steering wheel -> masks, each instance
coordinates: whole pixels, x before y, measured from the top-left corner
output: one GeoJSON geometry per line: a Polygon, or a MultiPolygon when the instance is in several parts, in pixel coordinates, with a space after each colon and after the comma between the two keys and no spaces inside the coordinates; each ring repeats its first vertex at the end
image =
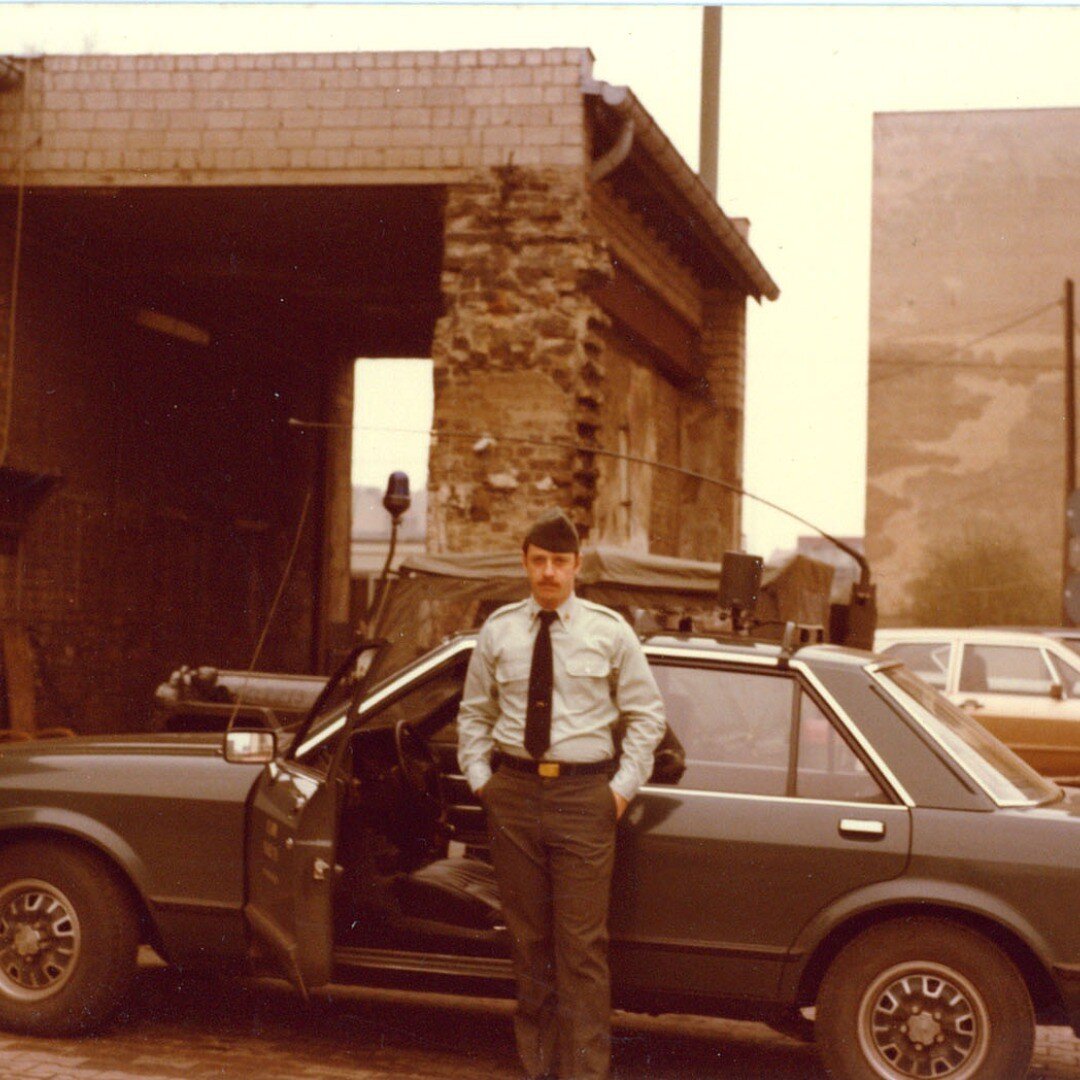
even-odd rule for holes
{"type": "Polygon", "coordinates": [[[442,789],[440,763],[428,743],[418,735],[406,720],[402,719],[397,722],[394,729],[395,748],[401,776],[407,790],[432,804],[442,814],[444,803],[442,789]]]}

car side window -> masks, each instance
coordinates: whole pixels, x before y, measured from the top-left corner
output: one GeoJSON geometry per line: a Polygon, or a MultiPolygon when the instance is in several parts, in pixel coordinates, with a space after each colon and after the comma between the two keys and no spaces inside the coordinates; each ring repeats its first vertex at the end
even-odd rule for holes
{"type": "Polygon", "coordinates": [[[887,797],[855,753],[847,745],[828,716],[792,675],[769,671],[743,671],[656,664],[653,669],[665,703],[668,720],[686,750],[686,770],[679,787],[728,793],[855,801],[887,801],[887,797]],[[792,754],[792,732],[797,731],[797,755],[792,754]]]}
{"type": "Polygon", "coordinates": [[[787,783],[795,681],[791,677],[723,669],[654,665],[653,669],[665,706],[669,723],[683,745],[686,758],[686,770],[679,786],[684,788],[761,795],[785,795],[787,783]]]}
{"type": "Polygon", "coordinates": [[[1053,680],[1041,650],[1035,647],[969,644],[964,646],[959,683],[959,692],[978,693],[996,693],[1027,696],[1049,696],[1053,680]]]}
{"type": "MultiPolygon", "coordinates": [[[[360,725],[366,727],[375,723],[392,725],[403,719],[422,725],[432,733],[432,742],[456,743],[456,727],[455,720],[469,655],[463,653],[425,677],[417,681],[363,718],[360,725]]],[[[331,720],[320,725],[326,732],[325,737],[309,740],[310,746],[297,752],[297,760],[317,772],[326,773],[344,727],[344,711],[347,703],[343,703],[330,716],[331,720]]]]}
{"type": "Polygon", "coordinates": [[[888,797],[857,755],[842,738],[834,724],[812,697],[804,691],[800,695],[799,735],[795,793],[797,797],[850,802],[888,802],[888,797]]]}
{"type": "Polygon", "coordinates": [[[901,661],[930,685],[942,690],[946,689],[951,645],[947,642],[906,642],[891,645],[882,650],[882,654],[901,661]]]}

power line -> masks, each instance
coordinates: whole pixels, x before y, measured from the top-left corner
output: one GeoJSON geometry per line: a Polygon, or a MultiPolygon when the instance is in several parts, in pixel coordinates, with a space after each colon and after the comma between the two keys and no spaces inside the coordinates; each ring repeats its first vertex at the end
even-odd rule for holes
{"type": "Polygon", "coordinates": [[[488,432],[457,431],[437,428],[426,431],[411,428],[366,426],[335,422],[311,421],[291,417],[288,422],[290,426],[302,429],[325,430],[347,429],[353,431],[362,430],[401,434],[427,435],[435,439],[444,438],[472,441],[475,452],[480,453],[499,443],[565,450],[577,453],[601,456],[647,466],[713,485],[771,508],[804,525],[826,539],[855,560],[861,570],[863,586],[870,585],[870,566],[861,553],[812,522],[787,508],[749,491],[734,482],[650,458],[602,448],[594,445],[569,441],[495,435],[488,432]]]}
{"type": "Polygon", "coordinates": [[[869,383],[880,383],[899,376],[910,374],[915,369],[931,367],[940,368],[948,367],[977,369],[982,368],[1001,370],[1011,369],[1028,370],[1054,370],[1060,365],[1054,364],[983,361],[950,361],[949,358],[1033,320],[1051,310],[1061,306],[1061,300],[1054,300],[1014,318],[978,336],[924,360],[873,360],[873,366],[883,365],[894,366],[902,369],[885,373],[870,378],[869,383]]]}

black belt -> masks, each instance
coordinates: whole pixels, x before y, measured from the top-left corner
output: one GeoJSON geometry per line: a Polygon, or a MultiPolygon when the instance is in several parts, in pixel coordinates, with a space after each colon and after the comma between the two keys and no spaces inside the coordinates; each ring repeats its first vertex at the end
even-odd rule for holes
{"type": "Polygon", "coordinates": [[[507,754],[498,754],[495,768],[507,767],[515,771],[537,775],[546,778],[553,778],[563,776],[586,775],[605,773],[615,775],[615,762],[610,759],[592,762],[565,762],[528,759],[507,754]]]}

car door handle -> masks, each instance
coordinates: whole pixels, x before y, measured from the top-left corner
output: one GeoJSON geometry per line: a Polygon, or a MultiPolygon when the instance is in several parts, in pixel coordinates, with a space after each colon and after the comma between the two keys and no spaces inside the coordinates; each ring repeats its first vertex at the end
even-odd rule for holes
{"type": "Polygon", "coordinates": [[[839,821],[839,835],[850,838],[868,840],[884,838],[886,832],[885,823],[879,820],[857,819],[844,818],[839,821]]]}

